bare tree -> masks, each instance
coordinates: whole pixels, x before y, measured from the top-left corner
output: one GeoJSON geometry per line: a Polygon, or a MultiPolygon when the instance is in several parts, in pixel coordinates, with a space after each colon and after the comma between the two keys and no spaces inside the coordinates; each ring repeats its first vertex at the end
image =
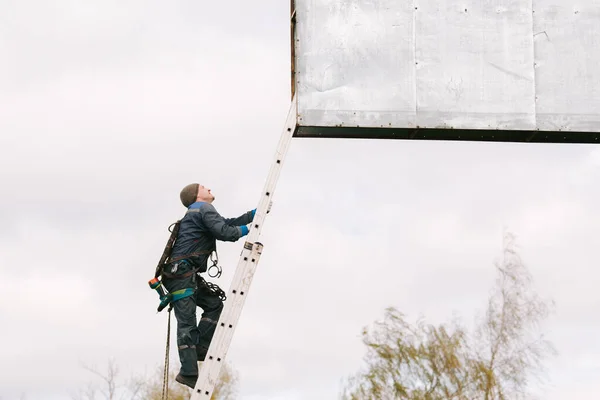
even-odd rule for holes
{"type": "MultiPolygon", "coordinates": [[[[99,372],[97,368],[85,366],[83,367],[100,378],[102,383],[99,388],[91,384],[71,397],[75,400],[163,400],[164,367],[159,368],[149,377],[137,376],[121,382],[119,369],[115,361],[110,359],[105,373],[99,372]]],[[[210,400],[233,400],[236,393],[238,381],[238,374],[229,363],[225,363],[222,368],[220,376],[210,400]]],[[[169,371],[168,393],[167,400],[188,400],[191,395],[191,389],[175,381],[176,372],[169,371]]]]}
{"type": "Polygon", "coordinates": [[[552,345],[537,332],[540,323],[549,313],[552,304],[543,301],[532,291],[530,274],[515,250],[513,235],[506,234],[502,261],[496,264],[497,280],[487,304],[485,316],[479,319],[472,335],[456,319],[450,324],[436,326],[425,324],[421,319],[413,326],[406,321],[403,314],[393,307],[387,308],[382,322],[377,322],[371,331],[365,328],[362,333],[363,341],[367,348],[364,370],[349,378],[342,392],[342,398],[351,400],[388,399],[431,400],[453,399],[460,400],[500,400],[525,398],[528,394],[529,376],[541,371],[544,356],[554,352],[552,345]]]}
{"type": "Polygon", "coordinates": [[[120,372],[117,364],[115,360],[111,358],[108,362],[107,369],[105,373],[100,372],[97,368],[84,365],[82,367],[95,375],[103,382],[100,386],[88,383],[87,387],[71,397],[75,400],[98,400],[97,395],[101,395],[100,399],[109,400],[123,400],[127,399],[136,400],[142,387],[142,382],[135,378],[132,378],[120,384],[119,379],[120,372]]]}
{"type": "Polygon", "coordinates": [[[532,289],[532,277],[517,252],[513,235],[507,234],[505,238],[503,258],[496,266],[498,274],[494,291],[489,299],[485,316],[478,325],[474,337],[475,353],[471,362],[475,380],[483,392],[485,400],[500,399],[517,399],[526,398],[529,377],[543,371],[543,356],[556,351],[551,343],[544,339],[544,335],[538,333],[542,321],[548,316],[554,305],[541,299],[532,289]]]}

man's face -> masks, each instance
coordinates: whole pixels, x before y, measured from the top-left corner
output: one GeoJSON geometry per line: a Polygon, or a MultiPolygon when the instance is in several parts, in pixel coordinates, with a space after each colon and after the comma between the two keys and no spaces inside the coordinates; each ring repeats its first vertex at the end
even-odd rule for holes
{"type": "Polygon", "coordinates": [[[197,199],[197,201],[200,201],[212,203],[212,200],[213,202],[215,198],[214,196],[211,192],[211,190],[202,185],[199,185],[197,199]]]}

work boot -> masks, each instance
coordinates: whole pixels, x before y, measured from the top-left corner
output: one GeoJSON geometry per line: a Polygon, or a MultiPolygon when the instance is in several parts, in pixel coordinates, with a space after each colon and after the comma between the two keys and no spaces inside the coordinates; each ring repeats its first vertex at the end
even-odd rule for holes
{"type": "Polygon", "coordinates": [[[178,374],[175,379],[176,381],[189,387],[193,389],[195,387],[198,376],[190,376],[178,374]]]}

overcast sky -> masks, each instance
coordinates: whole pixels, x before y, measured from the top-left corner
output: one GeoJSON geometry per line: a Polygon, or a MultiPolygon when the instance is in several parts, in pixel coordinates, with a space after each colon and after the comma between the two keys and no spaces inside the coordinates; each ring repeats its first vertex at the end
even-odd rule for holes
{"type": "MultiPolygon", "coordinates": [[[[289,1],[234,2],[150,1],[56,2],[3,0],[0,15],[0,267],[0,399],[63,399],[95,379],[81,363],[103,368],[112,356],[126,375],[149,374],[163,362],[167,314],[156,314],[157,295],[147,287],[168,235],[166,228],[185,212],[177,197],[182,186],[197,181],[209,186],[216,196],[215,207],[226,216],[235,216],[256,207],[289,106],[289,1]]],[[[503,230],[513,231],[540,293],[557,301],[556,313],[544,327],[560,354],[548,363],[549,384],[543,399],[588,399],[600,397],[600,332],[599,249],[600,151],[594,146],[298,139],[292,143],[261,240],[266,246],[228,356],[240,376],[240,400],[335,399],[341,380],[360,368],[364,350],[360,340],[361,328],[382,317],[385,307],[395,305],[413,319],[422,314],[431,322],[444,322],[457,311],[468,321],[483,307],[494,278],[494,261],[501,255],[503,230]]],[[[221,244],[218,251],[225,273],[216,283],[228,290],[242,242],[221,244]]],[[[172,365],[178,366],[176,350],[172,350],[172,365]]]]}

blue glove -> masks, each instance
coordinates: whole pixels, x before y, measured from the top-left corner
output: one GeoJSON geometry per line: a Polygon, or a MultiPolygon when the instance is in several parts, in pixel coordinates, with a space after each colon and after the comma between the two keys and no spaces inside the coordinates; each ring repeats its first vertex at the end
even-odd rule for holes
{"type": "Polygon", "coordinates": [[[249,227],[245,225],[244,225],[240,227],[241,229],[241,233],[242,231],[241,237],[246,236],[249,232],[249,227]]]}
{"type": "MultiPolygon", "coordinates": [[[[267,208],[266,213],[267,214],[269,214],[273,203],[274,202],[270,201],[267,208]]],[[[256,208],[252,210],[252,218],[254,218],[257,209],[256,208]]]]}

